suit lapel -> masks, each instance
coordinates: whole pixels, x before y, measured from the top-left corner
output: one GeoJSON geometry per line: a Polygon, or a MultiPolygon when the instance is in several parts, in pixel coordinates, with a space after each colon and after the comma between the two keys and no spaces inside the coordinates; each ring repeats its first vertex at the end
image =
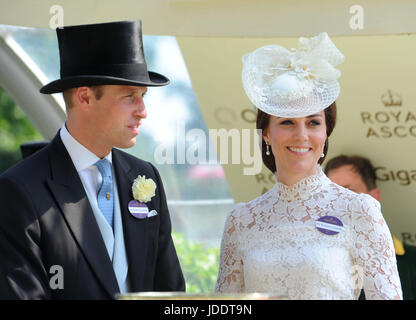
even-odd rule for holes
{"type": "Polygon", "coordinates": [[[140,168],[136,168],[133,170],[123,156],[117,149],[113,149],[113,161],[117,182],[123,226],[124,236],[129,268],[128,272],[130,279],[132,291],[143,291],[142,285],[145,268],[145,263],[147,259],[147,229],[148,219],[139,220],[131,215],[128,209],[128,204],[133,198],[131,188],[134,180],[140,172],[140,168]]]}
{"type": "Polygon", "coordinates": [[[90,204],[81,181],[68,153],[61,140],[58,132],[51,145],[50,160],[52,179],[48,179],[47,183],[62,212],[63,216],[72,232],[75,239],[89,264],[107,292],[112,296],[119,290],[116,278],[113,270],[111,261],[108,254],[90,204]]]}

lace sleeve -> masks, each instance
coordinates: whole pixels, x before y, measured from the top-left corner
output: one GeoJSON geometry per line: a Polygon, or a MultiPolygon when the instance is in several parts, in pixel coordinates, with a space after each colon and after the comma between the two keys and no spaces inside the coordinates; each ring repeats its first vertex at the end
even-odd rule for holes
{"type": "Polygon", "coordinates": [[[221,243],[220,260],[219,271],[215,291],[221,293],[231,292],[235,293],[244,292],[243,262],[242,261],[239,243],[238,217],[244,204],[237,204],[227,217],[221,243]]]}
{"type": "Polygon", "coordinates": [[[394,248],[391,234],[380,210],[380,203],[369,195],[361,194],[353,204],[352,223],[353,256],[360,276],[367,300],[388,299],[402,299],[402,292],[400,280],[398,273],[394,248]]]}

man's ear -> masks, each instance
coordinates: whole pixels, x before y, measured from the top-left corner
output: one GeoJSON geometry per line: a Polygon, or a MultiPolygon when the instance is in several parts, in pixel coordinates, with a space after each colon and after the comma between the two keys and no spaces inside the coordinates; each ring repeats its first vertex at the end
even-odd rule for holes
{"type": "Polygon", "coordinates": [[[369,190],[369,195],[370,195],[376,199],[376,200],[380,201],[381,195],[380,190],[377,188],[372,189],[370,192],[369,190]]]}
{"type": "Polygon", "coordinates": [[[83,108],[81,109],[85,109],[89,107],[91,103],[91,99],[93,95],[93,93],[91,89],[87,87],[78,87],[77,89],[76,87],[75,93],[73,98],[76,100],[76,104],[80,105],[83,108]]]}

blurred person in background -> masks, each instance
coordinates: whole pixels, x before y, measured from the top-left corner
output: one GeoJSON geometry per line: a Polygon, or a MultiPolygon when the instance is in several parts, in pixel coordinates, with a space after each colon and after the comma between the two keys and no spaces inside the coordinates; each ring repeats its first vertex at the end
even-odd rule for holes
{"type": "MultiPolygon", "coordinates": [[[[350,156],[344,155],[340,155],[331,159],[326,163],[324,171],[332,181],[341,186],[357,193],[364,193],[373,196],[376,200],[381,201],[381,194],[376,184],[376,170],[369,159],[361,156],[355,155],[350,156]]],[[[397,264],[402,287],[404,300],[412,300],[416,299],[416,247],[402,242],[393,235],[393,241],[395,248],[397,264]]],[[[364,299],[364,294],[362,291],[360,299],[364,299]]]]}

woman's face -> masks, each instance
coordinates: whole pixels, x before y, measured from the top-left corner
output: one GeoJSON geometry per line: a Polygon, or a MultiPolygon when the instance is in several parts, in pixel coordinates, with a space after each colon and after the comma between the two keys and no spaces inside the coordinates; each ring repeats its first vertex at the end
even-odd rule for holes
{"type": "Polygon", "coordinates": [[[305,177],[312,175],[316,173],[317,163],[323,152],[325,141],[327,137],[326,130],[325,114],[322,110],[321,112],[302,118],[283,118],[270,116],[269,124],[263,134],[266,143],[270,145],[275,159],[278,176],[281,177],[281,174],[305,177]]]}

